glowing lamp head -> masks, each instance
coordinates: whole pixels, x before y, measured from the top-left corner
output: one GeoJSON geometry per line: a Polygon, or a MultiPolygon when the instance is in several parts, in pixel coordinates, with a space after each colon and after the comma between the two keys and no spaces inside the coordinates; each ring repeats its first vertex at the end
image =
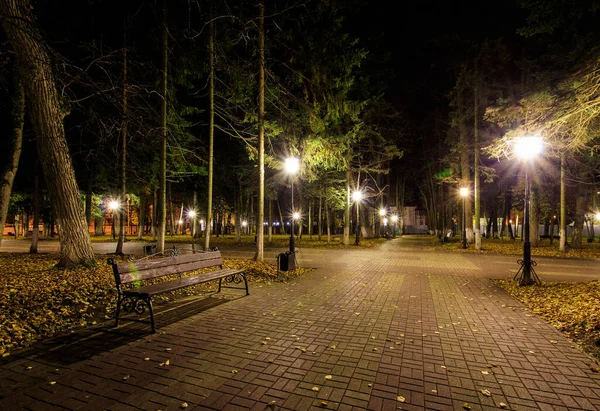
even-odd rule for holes
{"type": "Polygon", "coordinates": [[[178,220],[178,224],[181,225],[183,224],[183,220],[179,219],[181,220],[178,220]]]}
{"type": "Polygon", "coordinates": [[[544,143],[541,137],[537,136],[529,136],[527,137],[523,137],[516,139],[514,148],[515,152],[520,159],[528,160],[538,156],[542,152],[544,143]]]}
{"type": "Polygon", "coordinates": [[[288,173],[295,174],[299,169],[299,161],[297,158],[291,157],[285,159],[285,169],[288,173]]]}
{"type": "Polygon", "coordinates": [[[189,210],[187,213],[188,217],[191,219],[195,218],[196,214],[197,213],[193,210],[189,210]]]}
{"type": "Polygon", "coordinates": [[[242,221],[241,223],[242,227],[246,227],[247,226],[247,222],[246,221],[242,221]]]}
{"type": "Polygon", "coordinates": [[[355,202],[361,201],[362,197],[362,192],[358,190],[357,190],[352,193],[352,197],[355,202]]]}
{"type": "Polygon", "coordinates": [[[391,218],[392,222],[394,223],[398,222],[398,217],[397,215],[393,215],[391,218]]]}
{"type": "Polygon", "coordinates": [[[388,219],[386,218],[384,218],[383,221],[384,226],[387,226],[388,222],[388,219]]]}
{"type": "Polygon", "coordinates": [[[294,212],[292,216],[294,220],[298,220],[300,217],[300,213],[298,212],[294,212]]]}
{"type": "Polygon", "coordinates": [[[469,189],[466,187],[461,187],[460,190],[460,195],[463,197],[465,197],[469,195],[469,189]]]}
{"type": "Polygon", "coordinates": [[[595,216],[597,221],[600,221],[600,212],[598,212],[595,216]]]}
{"type": "Polygon", "coordinates": [[[384,210],[383,208],[379,210],[379,215],[382,217],[386,216],[387,213],[385,209],[384,210]]]}
{"type": "Polygon", "coordinates": [[[119,209],[119,203],[117,201],[113,200],[109,202],[109,207],[111,210],[115,210],[119,209]]]}

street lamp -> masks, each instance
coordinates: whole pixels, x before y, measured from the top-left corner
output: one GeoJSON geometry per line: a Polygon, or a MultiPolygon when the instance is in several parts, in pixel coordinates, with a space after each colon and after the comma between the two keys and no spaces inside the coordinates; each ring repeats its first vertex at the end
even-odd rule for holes
{"type": "Polygon", "coordinates": [[[362,199],[362,192],[359,190],[357,190],[353,192],[352,197],[355,203],[356,207],[356,228],[355,245],[359,245],[360,235],[360,219],[359,208],[360,202],[362,199]]]}
{"type": "Polygon", "coordinates": [[[112,222],[111,231],[113,239],[114,241],[115,239],[115,213],[119,208],[119,202],[115,200],[111,200],[109,203],[109,208],[111,212],[111,218],[112,222]]]}
{"type": "Polygon", "coordinates": [[[518,261],[521,266],[514,278],[518,277],[519,285],[529,285],[541,282],[533,268],[537,263],[531,260],[530,229],[529,225],[530,213],[530,191],[529,168],[529,161],[541,153],[543,146],[543,140],[539,137],[533,136],[517,138],[515,146],[515,154],[525,162],[524,168],[525,170],[525,187],[524,210],[524,234],[523,259],[518,261]]]}
{"type": "Polygon", "coordinates": [[[463,199],[462,204],[463,205],[462,210],[462,229],[461,248],[465,249],[467,248],[466,229],[466,209],[465,205],[466,201],[466,198],[469,194],[469,189],[466,187],[461,187],[460,190],[460,195],[463,199]]]}
{"type": "Polygon", "coordinates": [[[299,168],[299,159],[292,157],[286,158],[284,163],[285,169],[291,176],[291,206],[292,216],[290,236],[289,243],[289,253],[295,253],[294,225],[295,215],[297,214],[294,210],[294,200],[293,202],[294,194],[293,184],[294,180],[294,174],[298,172],[299,168]]]}

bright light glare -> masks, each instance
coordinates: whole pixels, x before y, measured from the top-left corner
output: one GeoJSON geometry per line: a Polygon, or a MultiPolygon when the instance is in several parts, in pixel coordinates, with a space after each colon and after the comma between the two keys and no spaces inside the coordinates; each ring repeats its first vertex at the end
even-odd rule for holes
{"type": "Polygon", "coordinates": [[[285,159],[285,170],[289,173],[296,173],[299,169],[299,161],[297,158],[291,157],[285,159]]]}
{"type": "Polygon", "coordinates": [[[465,197],[469,195],[469,189],[466,187],[461,187],[460,190],[460,195],[463,197],[465,197]]]}
{"type": "Polygon", "coordinates": [[[247,222],[246,221],[242,221],[241,224],[244,228],[245,227],[247,226],[247,222]]]}
{"type": "Polygon", "coordinates": [[[384,216],[388,213],[387,212],[386,210],[382,208],[382,209],[379,210],[379,215],[383,217],[384,216]]]}
{"type": "Polygon", "coordinates": [[[357,190],[352,193],[352,197],[354,201],[360,201],[362,198],[362,192],[358,190],[357,190]]]}
{"type": "Polygon", "coordinates": [[[526,160],[533,158],[537,156],[542,152],[543,146],[543,141],[541,137],[535,136],[531,136],[527,137],[522,137],[517,139],[514,148],[515,152],[519,158],[526,160]]]}
{"type": "Polygon", "coordinates": [[[595,215],[597,221],[600,221],[600,212],[595,215]]]}
{"type": "Polygon", "coordinates": [[[384,218],[383,221],[384,226],[386,226],[388,223],[388,219],[386,218],[384,218]]]}
{"type": "Polygon", "coordinates": [[[293,218],[294,220],[298,220],[300,217],[300,213],[298,212],[294,212],[293,214],[293,218]]]}
{"type": "Polygon", "coordinates": [[[183,224],[183,220],[179,219],[181,220],[178,220],[178,224],[181,225],[183,224]]]}
{"type": "Polygon", "coordinates": [[[396,223],[398,221],[398,217],[397,215],[393,215],[391,218],[393,223],[396,223]]]}
{"type": "Polygon", "coordinates": [[[194,210],[190,210],[187,212],[187,216],[192,219],[196,216],[196,212],[194,210]]]}
{"type": "Polygon", "coordinates": [[[111,210],[115,210],[119,209],[119,202],[117,201],[113,200],[109,202],[109,207],[111,210]]]}

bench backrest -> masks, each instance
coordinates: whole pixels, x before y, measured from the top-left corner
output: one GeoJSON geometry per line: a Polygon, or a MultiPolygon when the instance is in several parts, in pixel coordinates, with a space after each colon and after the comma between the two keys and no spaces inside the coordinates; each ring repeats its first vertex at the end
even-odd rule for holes
{"type": "Polygon", "coordinates": [[[211,251],[200,253],[180,255],[136,262],[135,261],[112,264],[113,271],[117,285],[128,283],[135,281],[146,280],[172,274],[181,274],[189,271],[216,266],[223,266],[223,260],[220,251],[211,251]]]}

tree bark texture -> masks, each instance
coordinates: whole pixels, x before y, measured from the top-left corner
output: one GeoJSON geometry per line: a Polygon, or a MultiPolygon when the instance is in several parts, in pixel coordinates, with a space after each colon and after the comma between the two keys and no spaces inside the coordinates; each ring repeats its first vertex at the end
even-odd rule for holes
{"type": "Polygon", "coordinates": [[[482,242],[481,233],[481,197],[480,193],[481,189],[480,184],[480,149],[478,124],[479,116],[479,85],[477,59],[475,61],[475,72],[473,89],[474,97],[474,129],[473,133],[474,153],[474,173],[473,177],[474,181],[474,214],[475,248],[480,251],[482,242]]]}
{"type": "Polygon", "coordinates": [[[121,124],[121,179],[121,185],[119,217],[119,235],[115,253],[121,255],[123,254],[123,245],[125,241],[125,216],[127,199],[126,192],[126,183],[127,145],[127,71],[127,53],[126,44],[124,44],[123,53],[123,83],[122,102],[123,106],[121,124]]]}
{"type": "Polygon", "coordinates": [[[213,218],[212,212],[213,190],[213,172],[214,150],[214,86],[215,88],[214,81],[214,32],[212,18],[212,10],[211,12],[209,30],[209,115],[209,148],[208,175],[207,212],[207,223],[206,227],[204,249],[207,250],[210,248],[210,243],[211,227],[209,223],[213,218]]]}
{"type": "MultiPolygon", "coordinates": [[[[470,156],[468,131],[464,117],[465,117],[466,109],[463,100],[462,92],[458,91],[459,94],[457,98],[459,121],[459,135],[460,139],[459,144],[461,175],[461,187],[467,187],[471,192],[470,163],[470,156]]],[[[473,243],[473,225],[472,202],[469,195],[465,200],[465,207],[466,235],[468,243],[473,243]]]]}
{"type": "Polygon", "coordinates": [[[33,126],[37,139],[37,149],[43,172],[45,177],[51,204],[60,231],[60,246],[58,266],[64,267],[79,264],[94,265],[95,261],[90,239],[86,225],[84,211],[80,199],[79,192],[64,131],[62,105],[56,89],[54,76],[51,70],[51,63],[40,33],[30,12],[30,2],[26,0],[1,0],[0,5],[0,13],[5,17],[1,20],[4,30],[16,53],[20,77],[24,87],[33,126]]]}
{"type": "Polygon", "coordinates": [[[345,245],[349,245],[350,241],[350,222],[351,224],[350,213],[351,197],[350,188],[350,184],[352,177],[352,172],[350,169],[348,163],[346,174],[346,195],[347,195],[344,213],[344,220],[343,243],[345,245]]]}
{"type": "Polygon", "coordinates": [[[567,237],[566,224],[566,163],[565,154],[561,152],[560,175],[560,218],[559,222],[560,226],[559,231],[560,238],[559,243],[559,250],[562,254],[566,252],[567,237]]]}
{"type": "Polygon", "coordinates": [[[33,211],[33,216],[32,241],[30,248],[30,253],[35,255],[38,251],[39,233],[40,207],[40,203],[41,195],[39,162],[40,161],[36,160],[34,166],[34,188],[33,211]]]}
{"type": "Polygon", "coordinates": [[[22,144],[25,108],[25,97],[23,87],[15,68],[14,85],[14,89],[12,99],[12,129],[10,146],[8,148],[9,158],[4,168],[0,181],[0,245],[6,221],[12,188],[18,167],[22,149],[22,144]]]}
{"type": "Polygon", "coordinates": [[[255,261],[264,261],[264,230],[263,226],[264,216],[265,171],[264,145],[265,141],[264,134],[264,115],[265,69],[265,59],[264,10],[264,0],[262,0],[259,6],[259,68],[258,91],[258,154],[259,182],[257,216],[257,222],[256,229],[257,233],[256,240],[256,248],[255,261]]]}
{"type": "Polygon", "coordinates": [[[160,115],[160,130],[161,128],[160,142],[159,189],[157,205],[157,252],[163,252],[165,244],[166,218],[166,195],[167,137],[167,80],[168,58],[168,38],[167,15],[167,0],[163,0],[162,43],[162,47],[161,88],[161,93],[162,97],[160,115]]]}

